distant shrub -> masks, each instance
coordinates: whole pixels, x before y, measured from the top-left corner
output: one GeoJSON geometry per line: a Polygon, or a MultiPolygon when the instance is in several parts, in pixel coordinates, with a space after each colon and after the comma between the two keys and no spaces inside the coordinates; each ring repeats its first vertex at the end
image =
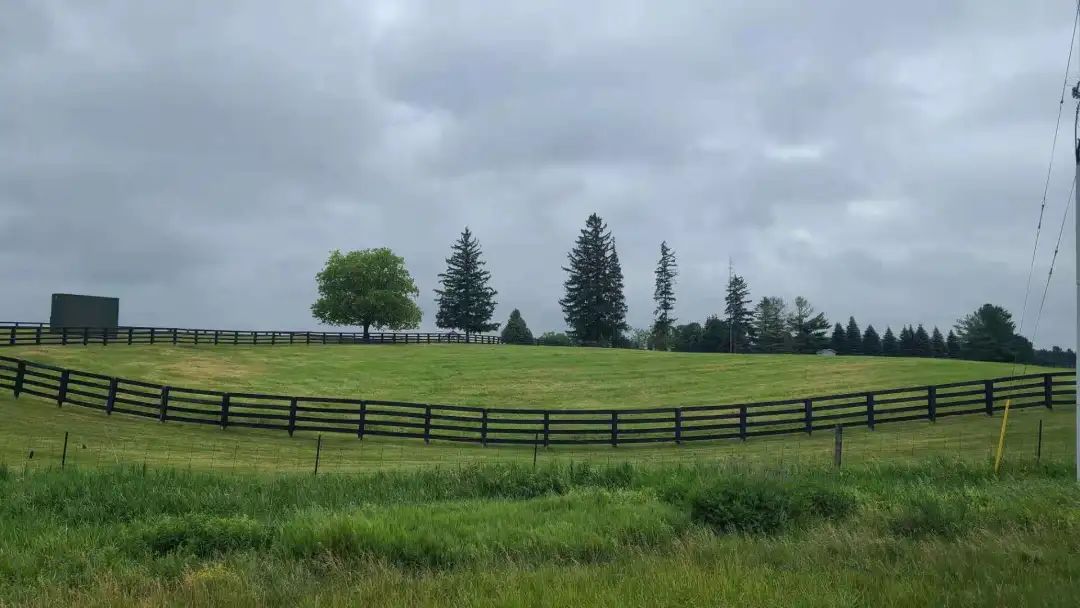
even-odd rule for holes
{"type": "Polygon", "coordinates": [[[202,515],[186,515],[182,516],[168,516],[135,526],[132,536],[133,544],[158,555],[176,552],[184,552],[203,557],[266,546],[271,536],[264,525],[249,518],[233,517],[218,517],[202,515]]]}
{"type": "Polygon", "coordinates": [[[730,533],[773,534],[781,531],[790,524],[815,519],[837,519],[849,514],[858,506],[855,498],[850,494],[820,485],[796,485],[765,479],[729,479],[695,492],[690,497],[691,515],[694,520],[707,525],[719,532],[730,533]]]}
{"type": "Polygon", "coordinates": [[[534,339],[532,334],[518,309],[514,309],[509,318],[501,333],[501,339],[504,344],[526,344],[530,345],[534,343],[534,339]]]}
{"type": "Polygon", "coordinates": [[[546,332],[539,337],[539,344],[547,346],[573,346],[573,341],[566,333],[560,332],[546,332]]]}

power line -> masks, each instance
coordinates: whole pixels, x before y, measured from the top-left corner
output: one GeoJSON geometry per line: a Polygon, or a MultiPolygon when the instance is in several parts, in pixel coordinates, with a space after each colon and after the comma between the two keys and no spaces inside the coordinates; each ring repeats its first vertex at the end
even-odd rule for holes
{"type": "Polygon", "coordinates": [[[1052,278],[1062,239],[1073,200],[1076,184],[1075,177],[1069,192],[1069,198],[1062,219],[1061,225],[1054,250],[1039,307],[1032,336],[1032,341],[1033,345],[1038,332],[1041,321],[1041,318],[1046,301],[1050,284],[1052,278]]]}
{"type": "Polygon", "coordinates": [[[1045,212],[1048,191],[1051,179],[1054,160],[1066,90],[1068,90],[1069,74],[1076,36],[1078,22],[1080,22],[1080,0],[1078,0],[1076,9],[1066,65],[1063,78],[1061,93],[1053,137],[1049,163],[1041,203],[1032,255],[1025,290],[1024,302],[1020,319],[1020,327],[1018,333],[1022,334],[1030,295],[1031,282],[1033,277],[1037,253],[1045,212]]]}

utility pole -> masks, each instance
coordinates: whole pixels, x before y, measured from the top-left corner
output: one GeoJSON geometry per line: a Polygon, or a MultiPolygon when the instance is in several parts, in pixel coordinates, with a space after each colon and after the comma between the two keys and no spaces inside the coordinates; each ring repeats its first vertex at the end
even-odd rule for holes
{"type": "MultiPolygon", "coordinates": [[[[1077,309],[1077,343],[1080,347],[1080,181],[1077,181],[1074,188],[1076,196],[1074,213],[1076,225],[1076,255],[1077,297],[1076,301],[1077,309]]],[[[1080,82],[1072,90],[1072,97],[1077,100],[1076,116],[1074,120],[1074,157],[1076,164],[1075,179],[1080,180],[1080,140],[1077,136],[1077,131],[1080,121],[1080,82]]],[[[1080,482],[1080,374],[1077,374],[1077,404],[1075,413],[1076,419],[1076,471],[1077,481],[1080,482]]]]}

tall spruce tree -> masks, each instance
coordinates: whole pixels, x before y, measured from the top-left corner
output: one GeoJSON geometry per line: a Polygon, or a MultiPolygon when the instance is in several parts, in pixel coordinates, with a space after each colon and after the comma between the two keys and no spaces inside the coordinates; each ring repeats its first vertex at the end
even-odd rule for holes
{"type": "Polygon", "coordinates": [[[882,338],[882,354],[886,356],[897,356],[900,354],[898,341],[894,333],[892,332],[891,327],[888,326],[882,338]]]}
{"type": "Polygon", "coordinates": [[[766,353],[777,353],[786,351],[790,337],[787,322],[786,305],[783,299],[779,297],[763,297],[755,308],[754,317],[755,335],[756,339],[755,350],[766,353]]]}
{"type": "Polygon", "coordinates": [[[593,212],[587,220],[585,228],[581,230],[574,247],[568,255],[569,265],[563,268],[568,274],[565,285],[565,296],[560,301],[566,322],[574,339],[582,345],[605,346],[612,345],[627,327],[625,320],[627,310],[623,288],[623,277],[617,254],[613,237],[599,216],[593,212]]]}
{"type": "Polygon", "coordinates": [[[849,318],[846,330],[846,346],[848,350],[848,354],[854,354],[852,355],[862,354],[863,349],[862,342],[862,334],[856,321],[853,316],[849,318]]]}
{"type": "Polygon", "coordinates": [[[930,336],[923,325],[919,324],[913,335],[913,355],[919,357],[932,357],[933,353],[932,344],[930,336]]]}
{"type": "Polygon", "coordinates": [[[504,344],[534,344],[534,338],[532,334],[518,309],[514,309],[511,313],[508,320],[501,333],[501,339],[504,344]]]}
{"type": "Polygon", "coordinates": [[[904,326],[900,332],[899,341],[899,351],[901,356],[909,357],[914,356],[915,350],[915,345],[914,330],[909,326],[904,326]]]}
{"type": "Polygon", "coordinates": [[[792,344],[793,352],[805,354],[813,354],[824,348],[828,341],[826,334],[830,325],[823,313],[815,313],[815,310],[805,298],[798,296],[794,302],[795,307],[788,319],[789,329],[792,336],[792,344]]]}
{"type": "Polygon", "coordinates": [[[961,353],[961,348],[959,340],[957,336],[953,330],[950,330],[946,339],[946,350],[948,358],[959,358],[961,353]]]}
{"type": "Polygon", "coordinates": [[[473,236],[467,226],[451,248],[451,256],[446,259],[447,271],[438,275],[443,289],[436,289],[438,309],[436,316],[436,325],[441,328],[459,329],[470,335],[474,333],[497,330],[499,323],[490,322],[496,306],[494,298],[497,292],[489,286],[490,272],[485,269],[479,242],[473,236]]]}
{"type": "Polygon", "coordinates": [[[655,273],[655,279],[654,300],[656,304],[651,340],[654,349],[664,351],[669,350],[671,346],[673,330],[676,319],[672,314],[676,300],[674,292],[674,285],[677,274],[677,264],[674,253],[667,245],[666,241],[661,243],[660,250],[660,256],[655,273]]]}
{"type": "Polygon", "coordinates": [[[868,325],[862,337],[862,354],[870,356],[878,356],[882,354],[882,346],[881,339],[872,325],[868,325]]]}
{"type": "Polygon", "coordinates": [[[939,328],[935,326],[931,336],[931,352],[933,357],[938,358],[946,357],[948,355],[947,346],[945,339],[939,328]]]}
{"type": "Polygon", "coordinates": [[[749,287],[744,277],[734,274],[729,279],[725,301],[726,324],[729,330],[729,336],[728,343],[730,352],[748,352],[754,336],[753,314],[749,306],[753,302],[749,297],[749,287]]]}
{"type": "Polygon", "coordinates": [[[847,347],[846,332],[842,324],[837,322],[834,327],[830,342],[831,342],[830,348],[838,354],[848,354],[849,352],[847,347]]]}

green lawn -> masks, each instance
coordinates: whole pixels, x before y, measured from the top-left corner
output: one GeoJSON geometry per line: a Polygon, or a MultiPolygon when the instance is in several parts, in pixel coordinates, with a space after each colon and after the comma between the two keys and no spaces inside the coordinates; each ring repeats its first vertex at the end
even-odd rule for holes
{"type": "Polygon", "coordinates": [[[725,403],[815,396],[862,390],[925,385],[1021,374],[1023,366],[965,361],[906,358],[672,353],[607,349],[473,345],[196,347],[101,345],[89,346],[4,348],[0,353],[87,371],[178,386],[292,395],[356,397],[429,403],[515,407],[666,406],[725,403]]]}

